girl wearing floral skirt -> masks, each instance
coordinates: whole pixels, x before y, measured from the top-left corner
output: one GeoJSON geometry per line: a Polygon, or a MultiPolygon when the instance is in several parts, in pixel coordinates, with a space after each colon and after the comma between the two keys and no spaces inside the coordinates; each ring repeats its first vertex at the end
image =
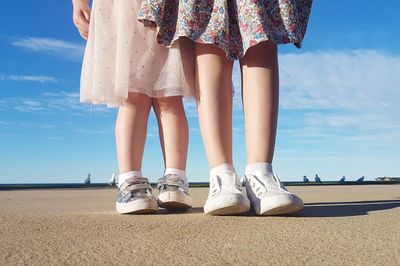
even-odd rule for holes
{"type": "Polygon", "coordinates": [[[276,137],[279,97],[279,80],[277,50],[277,44],[293,43],[300,48],[307,26],[312,0],[188,0],[182,1],[144,0],[138,17],[146,26],[158,26],[157,41],[169,47],[182,37],[188,38],[195,42],[197,85],[197,100],[200,125],[210,167],[210,192],[204,208],[206,213],[217,215],[226,215],[247,212],[251,205],[258,215],[279,215],[296,212],[303,208],[303,202],[299,197],[287,191],[272,170],[272,163],[276,137]],[[232,98],[231,79],[234,60],[239,60],[242,74],[242,90],[246,137],[247,163],[244,182],[247,189],[243,189],[232,162],[232,98]]]}
{"type": "Polygon", "coordinates": [[[156,33],[154,29],[146,29],[136,18],[142,1],[130,0],[113,1],[109,0],[93,0],[91,11],[87,0],[73,0],[74,12],[74,22],[83,38],[87,40],[81,76],[81,101],[94,104],[103,103],[110,107],[114,106],[119,107],[116,123],[116,141],[119,170],[119,187],[116,208],[119,213],[150,213],[158,210],[158,205],[171,209],[186,209],[191,207],[192,200],[188,193],[188,184],[185,173],[188,144],[188,126],[182,103],[182,96],[194,96],[194,84],[190,84],[194,76],[194,57],[190,53],[190,48],[176,42],[171,50],[155,42],[156,33]],[[146,138],[148,117],[151,107],[153,107],[158,121],[160,138],[165,164],[164,177],[159,180],[158,186],[160,193],[157,201],[153,195],[149,180],[142,175],[141,168],[144,147],[146,138]]]}

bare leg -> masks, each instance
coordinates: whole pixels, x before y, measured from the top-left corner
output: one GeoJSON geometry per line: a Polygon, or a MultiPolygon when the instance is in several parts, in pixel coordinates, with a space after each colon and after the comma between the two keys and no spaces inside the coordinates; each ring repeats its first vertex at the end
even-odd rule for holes
{"type": "Polygon", "coordinates": [[[129,93],[127,101],[120,105],[116,122],[116,141],[119,171],[121,173],[132,171],[139,171],[141,170],[144,147],[146,139],[148,118],[153,99],[144,94],[138,93],[129,93]]]}
{"type": "Polygon", "coordinates": [[[220,49],[212,45],[204,44],[196,44],[196,65],[197,90],[196,92],[200,127],[210,167],[213,167],[225,163],[232,164],[232,92],[231,81],[233,62],[227,59],[225,53],[220,49]]]}
{"type": "Polygon", "coordinates": [[[278,114],[279,96],[279,79],[277,53],[277,45],[271,42],[264,42],[254,47],[249,49],[245,56],[241,61],[243,81],[243,101],[245,116],[246,139],[247,155],[248,164],[246,168],[246,174],[245,183],[248,198],[251,200],[253,208],[258,215],[281,215],[296,212],[304,208],[304,202],[296,195],[287,191],[282,190],[283,186],[277,177],[273,175],[272,166],[275,144],[278,114]],[[262,193],[268,190],[270,193],[262,193]]]}
{"type": "Polygon", "coordinates": [[[260,162],[272,163],[274,152],[277,126],[279,97],[279,76],[277,54],[277,46],[271,42],[264,42],[249,49],[244,58],[240,61],[243,79],[243,83],[242,90],[245,119],[247,158],[248,164],[260,162]]]}
{"type": "Polygon", "coordinates": [[[174,97],[157,98],[153,99],[153,107],[157,118],[159,130],[160,142],[162,147],[164,158],[164,163],[166,168],[174,168],[182,170],[186,170],[186,164],[188,148],[188,126],[182,101],[182,97],[178,96],[174,97]]]}

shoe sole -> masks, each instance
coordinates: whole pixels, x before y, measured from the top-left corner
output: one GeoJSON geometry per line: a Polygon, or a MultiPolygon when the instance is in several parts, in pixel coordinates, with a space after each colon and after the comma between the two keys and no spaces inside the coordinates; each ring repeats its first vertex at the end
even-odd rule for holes
{"type": "Polygon", "coordinates": [[[230,215],[241,214],[249,211],[250,208],[246,206],[240,205],[231,205],[233,206],[229,206],[221,208],[211,211],[205,214],[221,216],[227,215],[230,215]]]}
{"type": "Polygon", "coordinates": [[[274,199],[270,199],[268,204],[263,206],[262,211],[261,211],[257,214],[263,216],[268,216],[283,215],[295,213],[302,210],[304,208],[304,204],[300,198],[291,196],[293,197],[287,198],[289,197],[277,197],[274,199]]]}
{"type": "Polygon", "coordinates": [[[220,205],[223,205],[219,207],[214,209],[210,209],[207,204],[204,207],[204,211],[206,214],[215,215],[232,215],[244,213],[249,211],[250,209],[250,202],[247,198],[243,196],[243,199],[239,200],[231,197],[230,195],[229,197],[223,198],[218,201],[223,202],[225,203],[220,205]]]}
{"type": "Polygon", "coordinates": [[[169,210],[186,210],[192,207],[192,198],[182,192],[169,191],[165,191],[158,196],[158,203],[160,207],[165,208],[169,210]]]}
{"type": "Polygon", "coordinates": [[[155,199],[147,200],[148,199],[144,200],[136,200],[131,202],[125,203],[116,203],[116,211],[121,214],[148,214],[155,213],[158,209],[158,205],[155,199]]]}

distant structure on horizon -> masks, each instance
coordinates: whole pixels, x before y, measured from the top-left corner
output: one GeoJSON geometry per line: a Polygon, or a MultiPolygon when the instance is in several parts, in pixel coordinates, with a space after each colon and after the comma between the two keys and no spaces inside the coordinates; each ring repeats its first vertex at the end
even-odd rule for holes
{"type": "Polygon", "coordinates": [[[321,183],[321,180],[319,176],[318,175],[317,173],[315,177],[315,182],[320,183],[321,183]]]}
{"type": "Polygon", "coordinates": [[[303,182],[305,183],[309,183],[309,178],[308,180],[307,176],[303,176],[303,182]]]}
{"type": "Polygon", "coordinates": [[[84,181],[85,184],[89,185],[91,182],[91,175],[90,172],[84,181]]]}
{"type": "Polygon", "coordinates": [[[346,178],[345,177],[344,175],[339,181],[340,183],[344,183],[346,178]]]}
{"type": "Polygon", "coordinates": [[[395,181],[400,182],[400,177],[390,177],[385,176],[381,177],[376,177],[375,180],[378,181],[395,181]]]}
{"type": "Polygon", "coordinates": [[[109,185],[114,186],[116,185],[116,175],[117,174],[113,173],[109,181],[108,182],[109,185]]]}
{"type": "Polygon", "coordinates": [[[356,182],[361,183],[362,181],[363,183],[365,178],[363,175],[362,177],[356,180],[356,182]]]}

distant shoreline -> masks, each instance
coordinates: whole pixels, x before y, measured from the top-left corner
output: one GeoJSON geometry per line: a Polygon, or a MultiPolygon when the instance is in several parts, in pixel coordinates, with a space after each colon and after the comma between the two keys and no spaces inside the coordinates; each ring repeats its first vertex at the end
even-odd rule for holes
{"type": "MultiPolygon", "coordinates": [[[[115,186],[110,185],[107,183],[94,183],[90,184],[76,183],[28,183],[24,184],[0,184],[0,190],[7,190],[30,189],[64,189],[89,188],[115,188],[115,186]]],[[[293,181],[289,181],[287,182],[281,182],[286,186],[321,186],[344,185],[387,185],[400,184],[400,181],[366,181],[360,182],[352,181],[340,182],[336,181],[314,182],[307,182],[309,183],[293,181]]],[[[209,182],[192,182],[188,185],[193,188],[198,187],[209,187],[209,182]]],[[[154,187],[156,187],[156,183],[150,184],[154,187]]]]}

